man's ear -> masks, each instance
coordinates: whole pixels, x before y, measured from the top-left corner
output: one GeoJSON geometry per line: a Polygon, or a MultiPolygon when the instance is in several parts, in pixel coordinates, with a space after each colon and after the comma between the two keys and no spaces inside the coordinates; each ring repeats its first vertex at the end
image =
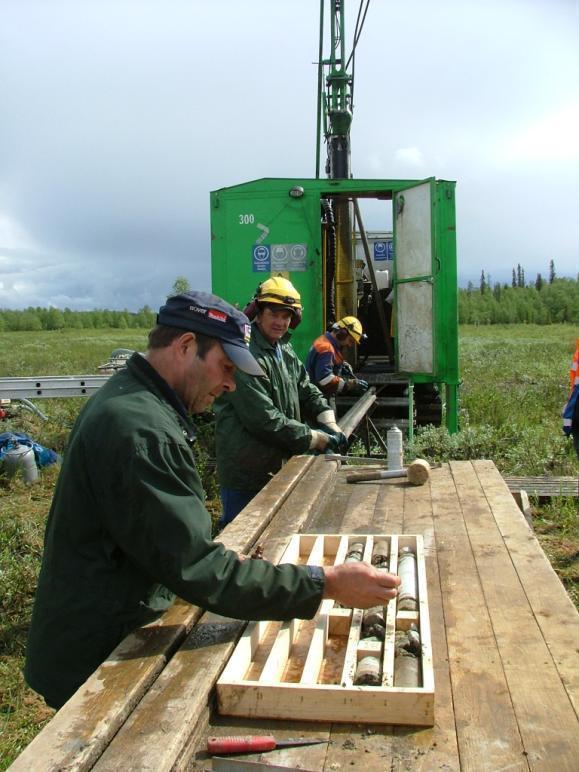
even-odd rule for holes
{"type": "Polygon", "coordinates": [[[185,355],[188,349],[193,345],[196,352],[197,345],[196,336],[194,332],[189,331],[177,337],[174,341],[176,345],[178,353],[185,355]]]}

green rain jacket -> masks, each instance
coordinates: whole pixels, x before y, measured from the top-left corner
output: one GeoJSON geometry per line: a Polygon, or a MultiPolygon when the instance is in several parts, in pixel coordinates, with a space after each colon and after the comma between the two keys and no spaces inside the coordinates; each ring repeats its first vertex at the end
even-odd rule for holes
{"type": "Polygon", "coordinates": [[[26,681],[54,707],[61,706],[131,630],[156,618],[178,595],[187,601],[230,617],[245,619],[271,619],[312,618],[323,594],[323,578],[305,568],[288,564],[276,566],[266,561],[240,561],[235,553],[211,540],[211,519],[204,506],[204,494],[192,453],[193,432],[181,400],[141,355],[136,354],[129,360],[127,369],[114,375],[87,403],[73,427],[48,519],[44,552],[29,634],[25,672],[26,681]]]}
{"type": "Polygon", "coordinates": [[[266,378],[249,376],[238,370],[236,374],[236,391],[222,394],[215,404],[216,422],[216,450],[218,479],[221,486],[239,490],[259,492],[291,455],[307,453],[311,442],[311,430],[305,423],[306,419],[314,422],[318,415],[330,407],[317,387],[312,384],[306,371],[293,349],[287,334],[275,347],[268,342],[254,322],[252,326],[250,349],[266,374],[266,378]]]}

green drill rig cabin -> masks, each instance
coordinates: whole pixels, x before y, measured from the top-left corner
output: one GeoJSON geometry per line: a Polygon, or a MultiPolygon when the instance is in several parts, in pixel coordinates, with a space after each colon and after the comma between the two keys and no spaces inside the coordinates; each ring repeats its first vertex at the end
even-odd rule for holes
{"type": "Polygon", "coordinates": [[[458,333],[455,183],[436,179],[400,180],[352,179],[350,133],[353,111],[354,70],[356,49],[369,6],[360,5],[351,54],[347,54],[345,40],[345,3],[338,0],[329,3],[329,18],[325,20],[326,3],[321,2],[318,71],[316,169],[314,179],[260,179],[211,192],[212,291],[243,308],[254,293],[257,284],[274,274],[288,278],[300,292],[305,312],[303,321],[291,340],[299,356],[304,360],[312,341],[338,319],[347,316],[358,316],[368,337],[355,354],[355,373],[378,389],[372,424],[376,440],[380,441],[379,429],[397,423],[412,437],[414,424],[442,423],[442,400],[438,387],[444,387],[444,420],[450,432],[458,431],[458,333]],[[380,202],[380,232],[366,233],[363,220],[363,204],[369,200],[380,202]],[[327,148],[326,179],[320,178],[320,153],[322,134],[327,148]]]}

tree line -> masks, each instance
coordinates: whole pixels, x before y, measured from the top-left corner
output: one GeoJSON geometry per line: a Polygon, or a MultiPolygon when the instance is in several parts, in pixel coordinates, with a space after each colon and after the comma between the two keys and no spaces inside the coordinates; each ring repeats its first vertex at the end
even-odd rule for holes
{"type": "Polygon", "coordinates": [[[0,332],[21,331],[31,331],[73,329],[100,329],[107,328],[130,329],[150,329],[155,325],[156,315],[147,305],[136,312],[101,309],[89,311],[74,311],[68,308],[62,310],[52,307],[48,308],[32,307],[21,310],[12,310],[0,309],[0,332]]]}
{"type": "Polygon", "coordinates": [[[495,283],[492,287],[482,272],[480,285],[477,289],[470,282],[468,288],[459,290],[459,324],[506,324],[527,323],[540,324],[565,323],[579,323],[579,281],[571,279],[551,277],[545,282],[539,273],[534,283],[525,286],[524,271],[513,271],[512,285],[495,283]]]}
{"type": "MultiPolygon", "coordinates": [[[[12,310],[0,309],[0,332],[53,330],[68,329],[103,329],[107,328],[128,329],[152,329],[156,322],[156,312],[146,305],[136,312],[101,309],[86,311],[74,311],[68,308],[61,310],[54,307],[45,308],[39,307],[31,307],[21,310],[12,310]]],[[[185,276],[178,276],[175,280],[170,291],[167,296],[186,292],[191,289],[189,281],[185,276]]]]}
{"type": "MultiPolygon", "coordinates": [[[[459,289],[459,324],[501,324],[532,323],[536,324],[567,323],[579,323],[579,279],[557,278],[554,265],[551,260],[548,277],[544,280],[539,272],[533,284],[526,284],[524,270],[520,264],[512,272],[512,284],[491,283],[491,278],[482,271],[480,283],[477,288],[470,281],[466,289],[459,289]]],[[[156,312],[145,306],[136,312],[101,309],[89,311],[74,311],[70,309],[32,307],[22,310],[12,310],[0,309],[0,332],[72,329],[98,329],[109,328],[150,330],[156,322],[156,312]]],[[[178,277],[173,285],[171,294],[188,291],[190,286],[186,277],[178,277]]]]}

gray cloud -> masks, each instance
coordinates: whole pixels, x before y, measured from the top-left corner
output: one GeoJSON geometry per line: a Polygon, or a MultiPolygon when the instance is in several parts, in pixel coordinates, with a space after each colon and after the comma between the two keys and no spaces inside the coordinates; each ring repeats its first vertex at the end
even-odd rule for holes
{"type": "MultiPolygon", "coordinates": [[[[200,0],[67,0],[0,0],[0,101],[4,107],[0,130],[0,307],[54,304],[76,308],[157,306],[179,274],[206,290],[210,285],[209,190],[265,176],[314,176],[318,5],[307,0],[273,6],[264,0],[204,2],[200,0]]],[[[356,58],[352,160],[356,177],[415,178],[432,175],[457,180],[459,274],[464,282],[486,270],[497,280],[509,280],[512,264],[524,263],[529,278],[555,260],[558,275],[575,275],[578,259],[579,156],[575,137],[579,135],[577,17],[573,2],[536,0],[407,2],[398,5],[372,2],[356,58]]],[[[368,229],[385,228],[383,209],[365,215],[368,229]]],[[[348,37],[351,41],[357,4],[349,0],[348,37]]]]}

